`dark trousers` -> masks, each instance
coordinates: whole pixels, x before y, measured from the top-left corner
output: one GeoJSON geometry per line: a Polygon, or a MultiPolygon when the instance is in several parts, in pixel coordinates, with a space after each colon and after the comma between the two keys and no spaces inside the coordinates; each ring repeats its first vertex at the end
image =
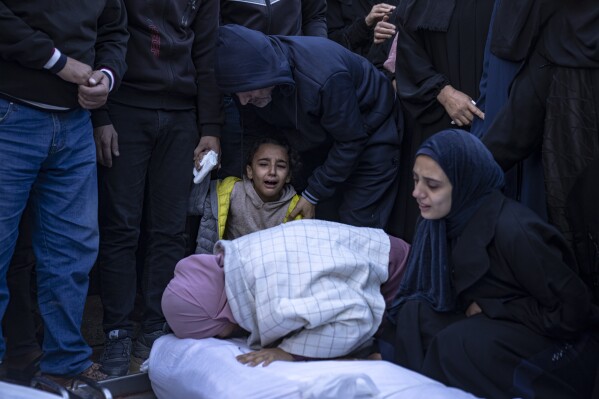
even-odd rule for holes
{"type": "Polygon", "coordinates": [[[19,235],[13,256],[7,272],[7,281],[10,294],[9,302],[2,323],[6,341],[6,358],[17,357],[40,351],[40,347],[36,335],[39,323],[39,315],[36,316],[36,296],[34,271],[35,267],[35,258],[32,247],[31,224],[29,208],[26,208],[22,216],[19,227],[19,235]]]}
{"type": "Polygon", "coordinates": [[[118,134],[120,156],[114,159],[112,168],[98,167],[99,189],[100,250],[98,260],[104,316],[103,324],[106,332],[115,329],[133,330],[133,326],[129,318],[134,308],[137,284],[136,255],[141,226],[142,214],[145,218],[145,247],[143,274],[140,279],[143,299],[142,331],[147,333],[161,329],[165,320],[161,310],[161,299],[163,291],[173,275],[175,264],[185,256],[185,227],[187,206],[192,178],[193,152],[199,138],[196,122],[196,113],[192,110],[180,110],[172,111],[143,109],[110,103],[110,117],[118,134]]]}

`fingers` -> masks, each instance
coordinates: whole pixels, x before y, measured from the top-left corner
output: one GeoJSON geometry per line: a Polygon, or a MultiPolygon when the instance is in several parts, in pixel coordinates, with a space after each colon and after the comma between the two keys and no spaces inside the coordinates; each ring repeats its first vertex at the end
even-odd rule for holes
{"type": "Polygon", "coordinates": [[[475,117],[479,117],[479,118],[484,120],[484,113],[476,106],[476,102],[470,99],[468,103],[463,107],[461,112],[454,119],[454,123],[459,126],[468,126],[473,122],[475,117]]]}
{"type": "Polygon", "coordinates": [[[384,3],[380,3],[373,6],[370,12],[365,18],[365,22],[367,26],[371,26],[378,21],[389,15],[395,8],[395,7],[384,3]]]}
{"type": "Polygon", "coordinates": [[[391,38],[395,35],[396,30],[394,25],[385,21],[388,20],[388,16],[385,16],[382,21],[378,22],[374,29],[374,38],[373,40],[375,44],[379,44],[391,38]]]}
{"type": "Polygon", "coordinates": [[[96,145],[97,157],[97,162],[106,167],[112,167],[113,156],[118,157],[120,154],[118,148],[118,136],[112,125],[108,125],[106,126],[102,126],[94,129],[94,140],[96,145]]]}
{"type": "Polygon", "coordinates": [[[477,107],[475,102],[472,100],[470,105],[469,103],[469,111],[475,116],[483,120],[484,120],[484,112],[477,107]]]}
{"type": "Polygon", "coordinates": [[[87,80],[86,85],[79,85],[78,98],[79,103],[83,108],[90,109],[98,108],[105,104],[109,91],[109,79],[101,71],[97,74],[95,73],[87,80]],[[92,86],[89,85],[93,81],[97,83],[92,86]]]}
{"type": "Polygon", "coordinates": [[[87,82],[89,86],[96,86],[100,81],[104,79],[108,79],[104,73],[100,71],[96,70],[97,71],[93,71],[87,82]]]}
{"type": "Polygon", "coordinates": [[[297,203],[296,205],[292,211],[290,213],[288,219],[291,220],[295,219],[298,215],[300,212],[299,207],[298,209],[297,203]]]}
{"type": "Polygon", "coordinates": [[[245,354],[237,356],[236,359],[241,363],[249,366],[254,367],[264,362],[268,364],[272,363],[273,360],[266,354],[262,353],[262,350],[257,352],[252,352],[245,354]]]}

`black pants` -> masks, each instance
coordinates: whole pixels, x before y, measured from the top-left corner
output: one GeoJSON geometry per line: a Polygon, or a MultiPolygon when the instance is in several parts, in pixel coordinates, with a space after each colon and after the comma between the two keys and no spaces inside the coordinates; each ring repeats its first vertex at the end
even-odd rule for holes
{"type": "Polygon", "coordinates": [[[35,268],[35,257],[33,253],[31,231],[31,224],[28,207],[25,209],[19,227],[19,235],[13,256],[7,272],[7,279],[10,297],[3,321],[2,328],[4,332],[7,346],[6,353],[7,358],[26,355],[41,350],[36,335],[40,319],[36,317],[35,268]]]}
{"type": "Polygon", "coordinates": [[[141,284],[144,308],[142,319],[142,330],[147,333],[161,329],[165,320],[161,310],[161,299],[163,291],[173,275],[175,265],[185,254],[185,227],[187,207],[192,179],[193,152],[199,138],[196,122],[196,113],[192,110],[171,111],[142,109],[116,104],[110,104],[110,117],[118,134],[120,156],[115,159],[111,168],[99,166],[98,172],[99,186],[100,250],[98,260],[101,284],[101,296],[104,309],[104,330],[125,329],[130,331],[134,328],[129,318],[134,306],[137,286],[136,255],[140,234],[142,215],[144,215],[144,264],[141,284]]]}

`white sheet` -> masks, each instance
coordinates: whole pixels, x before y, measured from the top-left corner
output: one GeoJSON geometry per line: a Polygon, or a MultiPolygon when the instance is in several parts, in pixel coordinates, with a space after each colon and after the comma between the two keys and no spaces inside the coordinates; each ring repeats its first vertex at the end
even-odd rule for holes
{"type": "Polygon", "coordinates": [[[45,392],[40,390],[27,387],[4,382],[0,381],[0,398],[5,399],[59,399],[62,397],[51,393],[45,392]]]}
{"type": "Polygon", "coordinates": [[[200,340],[175,338],[172,334],[161,338],[154,343],[148,363],[149,375],[155,393],[159,399],[237,399],[241,398],[258,399],[342,399],[361,398],[441,399],[471,399],[475,397],[461,390],[447,387],[426,377],[385,361],[321,361],[299,362],[276,362],[266,367],[259,366],[254,368],[238,363],[234,356],[250,351],[242,340],[220,340],[212,338],[200,340]]]}

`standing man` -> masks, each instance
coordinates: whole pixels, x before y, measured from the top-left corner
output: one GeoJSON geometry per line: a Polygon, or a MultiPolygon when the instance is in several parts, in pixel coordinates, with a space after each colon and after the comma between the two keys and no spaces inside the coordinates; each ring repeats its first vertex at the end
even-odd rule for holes
{"type": "MultiPolygon", "coordinates": [[[[97,256],[98,245],[96,156],[89,110],[104,105],[110,91],[115,89],[126,69],[125,56],[128,34],[126,30],[126,14],[120,0],[77,1],[73,0],[42,1],[1,0],[0,5],[0,289],[0,317],[4,315],[8,301],[6,274],[17,240],[19,221],[27,202],[31,201],[33,246],[37,260],[38,296],[40,310],[45,326],[41,372],[66,378],[79,374],[98,380],[105,377],[90,360],[91,350],[79,331],[88,288],[88,274],[97,256]]],[[[0,360],[4,356],[5,344],[0,333],[0,360]]]]}
{"type": "Polygon", "coordinates": [[[160,305],[162,293],[173,275],[176,263],[185,256],[186,241],[184,236],[195,146],[219,152],[218,137],[222,123],[220,112],[220,94],[214,79],[213,66],[219,15],[219,0],[125,0],[128,16],[128,29],[131,35],[126,56],[129,67],[119,91],[110,96],[107,108],[94,114],[95,136],[98,149],[99,172],[100,226],[101,237],[98,261],[101,281],[101,297],[104,309],[103,326],[107,337],[101,362],[103,371],[113,377],[127,374],[132,350],[137,358],[146,359],[154,341],[165,333],[165,321],[160,305]],[[134,347],[132,341],[134,329],[130,316],[134,308],[137,286],[136,258],[143,214],[145,218],[144,245],[144,267],[142,279],[143,309],[141,330],[134,347]]]}
{"type": "Polygon", "coordinates": [[[267,134],[282,135],[298,151],[302,152],[303,159],[317,165],[307,180],[307,187],[289,218],[302,214],[304,218],[314,218],[316,205],[339,190],[342,196],[338,219],[343,223],[361,227],[385,227],[394,201],[397,188],[400,136],[397,123],[398,113],[394,90],[389,80],[367,60],[325,38],[270,36],[236,25],[221,26],[217,52],[216,74],[218,83],[223,91],[235,93],[242,107],[241,113],[245,133],[257,136],[267,134]]]}

